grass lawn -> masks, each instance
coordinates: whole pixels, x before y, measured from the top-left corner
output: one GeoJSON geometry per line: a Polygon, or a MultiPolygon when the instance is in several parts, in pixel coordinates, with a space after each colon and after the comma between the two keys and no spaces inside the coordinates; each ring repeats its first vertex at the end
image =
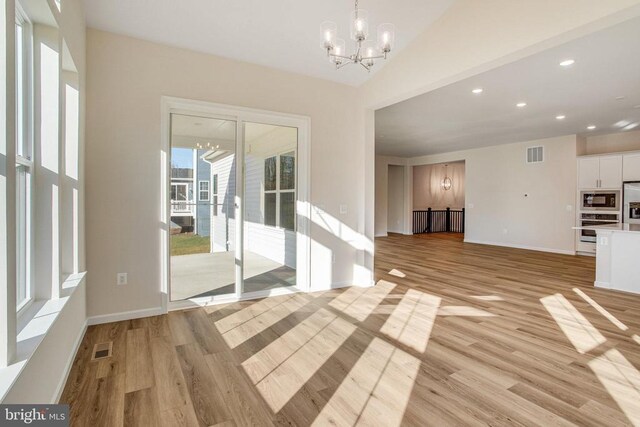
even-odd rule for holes
{"type": "Polygon", "coordinates": [[[205,253],[210,253],[210,238],[196,235],[189,233],[171,235],[171,256],[205,253]]]}

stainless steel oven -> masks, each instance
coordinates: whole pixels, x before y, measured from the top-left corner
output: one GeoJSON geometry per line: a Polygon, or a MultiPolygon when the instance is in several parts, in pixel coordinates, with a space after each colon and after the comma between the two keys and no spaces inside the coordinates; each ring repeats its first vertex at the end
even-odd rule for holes
{"type": "Polygon", "coordinates": [[[581,210],[585,211],[592,210],[601,210],[618,211],[620,206],[620,191],[582,191],[580,196],[581,204],[581,210]]]}
{"type": "MultiPolygon", "coordinates": [[[[585,213],[581,213],[580,224],[582,227],[586,226],[603,225],[612,224],[616,224],[620,222],[618,214],[607,214],[585,213]]],[[[596,235],[596,231],[590,230],[580,230],[580,241],[587,243],[597,243],[596,235]]]]}
{"type": "Polygon", "coordinates": [[[631,224],[640,224],[640,182],[625,182],[623,186],[624,190],[623,197],[624,195],[623,222],[631,224]]]}

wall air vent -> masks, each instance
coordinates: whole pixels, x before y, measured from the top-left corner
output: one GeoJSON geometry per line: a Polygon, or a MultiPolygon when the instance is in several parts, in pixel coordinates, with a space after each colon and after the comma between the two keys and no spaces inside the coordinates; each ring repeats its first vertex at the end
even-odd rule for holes
{"type": "Polygon", "coordinates": [[[526,162],[527,164],[538,163],[543,162],[544,158],[544,147],[542,146],[538,146],[534,147],[527,147],[526,162]]]}

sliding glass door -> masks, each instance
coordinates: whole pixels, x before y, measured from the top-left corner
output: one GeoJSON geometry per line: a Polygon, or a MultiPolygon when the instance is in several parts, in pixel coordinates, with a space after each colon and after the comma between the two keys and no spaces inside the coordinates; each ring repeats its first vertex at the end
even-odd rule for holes
{"type": "Polygon", "coordinates": [[[235,207],[236,185],[236,144],[237,121],[181,114],[171,114],[170,217],[171,301],[213,296],[236,294],[236,211],[235,207]]]}
{"type": "Polygon", "coordinates": [[[259,117],[255,120],[240,116],[230,116],[182,111],[170,114],[170,181],[168,191],[170,218],[170,250],[169,301],[193,300],[199,303],[216,300],[230,300],[248,297],[259,297],[306,287],[308,282],[305,275],[307,258],[305,249],[308,244],[307,215],[299,215],[301,205],[306,207],[306,180],[300,178],[299,162],[301,127],[280,118],[259,117]],[[302,252],[305,264],[300,271],[297,265],[302,252]]]}
{"type": "Polygon", "coordinates": [[[296,282],[296,187],[296,163],[298,140],[298,128],[248,122],[244,126],[244,190],[243,291],[249,293],[284,287],[295,286],[296,282]]]}

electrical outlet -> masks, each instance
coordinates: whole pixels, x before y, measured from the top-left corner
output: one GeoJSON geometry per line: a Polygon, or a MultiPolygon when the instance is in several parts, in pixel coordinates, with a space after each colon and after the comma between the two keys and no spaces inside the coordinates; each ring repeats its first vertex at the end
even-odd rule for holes
{"type": "Polygon", "coordinates": [[[128,281],[128,277],[127,273],[118,273],[117,276],[117,285],[127,285],[128,281]]]}

